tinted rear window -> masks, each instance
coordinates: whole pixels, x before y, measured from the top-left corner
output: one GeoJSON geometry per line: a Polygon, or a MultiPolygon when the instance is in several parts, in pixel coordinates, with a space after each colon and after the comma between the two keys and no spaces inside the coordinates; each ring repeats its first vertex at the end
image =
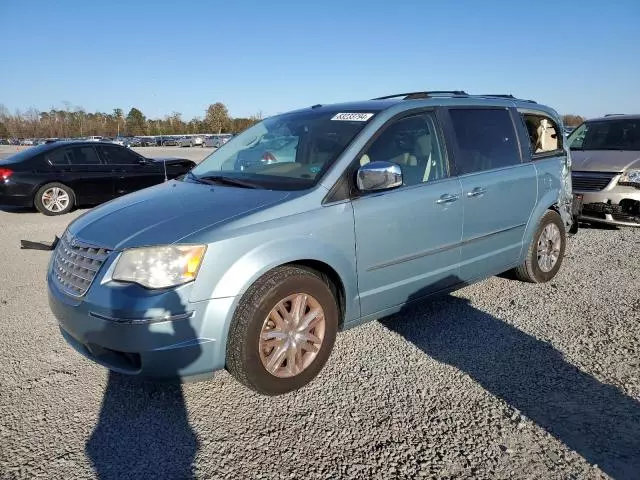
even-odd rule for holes
{"type": "Polygon", "coordinates": [[[18,152],[4,159],[0,159],[0,166],[3,165],[18,163],[23,161],[28,160],[36,156],[41,153],[50,149],[50,145],[39,145],[41,146],[30,147],[20,152],[18,152]]]}
{"type": "Polygon", "coordinates": [[[451,109],[450,114],[456,138],[460,151],[460,157],[455,159],[459,175],[500,168],[521,163],[519,148],[513,123],[509,111],[505,109],[490,109],[478,108],[476,109],[451,109]]]}

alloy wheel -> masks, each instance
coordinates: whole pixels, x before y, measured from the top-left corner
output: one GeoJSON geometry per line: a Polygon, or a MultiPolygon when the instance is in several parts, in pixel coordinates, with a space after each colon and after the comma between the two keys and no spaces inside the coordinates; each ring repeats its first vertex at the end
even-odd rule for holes
{"type": "Polygon", "coordinates": [[[324,312],[319,302],[313,296],[303,293],[298,293],[287,297],[278,302],[265,319],[260,333],[259,348],[260,357],[263,365],[270,374],[280,378],[290,378],[299,374],[312,364],[322,346],[326,329],[324,312]]]}

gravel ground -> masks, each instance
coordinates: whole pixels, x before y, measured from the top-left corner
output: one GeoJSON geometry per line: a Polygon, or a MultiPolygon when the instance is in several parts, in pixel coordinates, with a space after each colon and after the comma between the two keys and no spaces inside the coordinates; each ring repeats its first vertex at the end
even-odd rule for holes
{"type": "Polygon", "coordinates": [[[284,478],[546,478],[640,478],[640,229],[608,230],[586,228],[570,240],[566,262],[553,283],[532,285],[495,277],[443,298],[340,334],[327,367],[312,384],[300,391],[276,398],[259,397],[241,387],[225,372],[218,372],[211,381],[175,386],[160,385],[110,373],[73,352],[62,339],[47,304],[44,276],[49,253],[19,250],[19,239],[51,240],[81,211],[62,217],[47,217],[27,211],[0,211],[0,269],[3,275],[0,293],[0,478],[284,478]]]}

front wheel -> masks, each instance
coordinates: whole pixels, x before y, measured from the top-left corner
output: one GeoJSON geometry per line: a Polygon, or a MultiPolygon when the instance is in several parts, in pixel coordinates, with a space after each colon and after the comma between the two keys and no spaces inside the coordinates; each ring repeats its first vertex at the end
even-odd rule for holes
{"type": "Polygon", "coordinates": [[[325,365],[333,348],[339,324],[339,311],[332,285],[320,273],[295,266],[283,266],[275,269],[261,277],[244,295],[236,311],[229,331],[226,359],[226,368],[239,382],[259,393],[266,395],[279,395],[299,389],[313,380],[325,365]]]}
{"type": "Polygon", "coordinates": [[[520,280],[535,283],[542,283],[547,282],[554,278],[561,266],[566,248],[566,233],[564,224],[559,214],[552,210],[548,210],[541,219],[528,249],[525,262],[514,270],[515,276],[520,280]]]}
{"type": "Polygon", "coordinates": [[[68,213],[73,207],[75,203],[75,196],[73,190],[69,187],[60,183],[50,183],[40,188],[36,194],[34,199],[34,203],[37,209],[45,215],[50,216],[60,215],[68,213]]]}

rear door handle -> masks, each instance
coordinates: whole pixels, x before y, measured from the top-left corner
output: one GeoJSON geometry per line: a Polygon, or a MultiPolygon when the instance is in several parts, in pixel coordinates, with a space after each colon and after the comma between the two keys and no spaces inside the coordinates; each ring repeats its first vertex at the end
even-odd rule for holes
{"type": "Polygon", "coordinates": [[[472,197],[478,197],[483,195],[486,193],[486,189],[481,187],[476,187],[471,191],[467,193],[467,197],[471,198],[472,197]]]}
{"type": "Polygon", "coordinates": [[[454,194],[444,194],[440,196],[440,198],[435,202],[438,204],[443,204],[450,203],[454,202],[458,200],[459,196],[454,194]]]}

